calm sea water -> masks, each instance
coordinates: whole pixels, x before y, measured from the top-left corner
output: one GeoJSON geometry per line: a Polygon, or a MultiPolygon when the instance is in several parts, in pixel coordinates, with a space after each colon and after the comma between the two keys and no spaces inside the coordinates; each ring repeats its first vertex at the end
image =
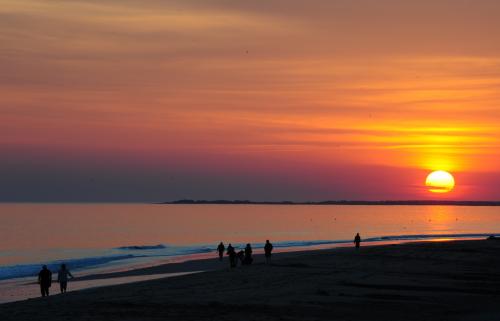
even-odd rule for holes
{"type": "Polygon", "coordinates": [[[482,237],[486,235],[500,233],[500,207],[424,206],[382,206],[232,205],[165,205],[143,204],[0,204],[0,280],[4,280],[35,275],[42,263],[54,267],[63,262],[68,264],[73,271],[83,273],[92,269],[107,267],[119,269],[132,265],[161,263],[179,257],[213,252],[218,242],[231,243],[242,246],[248,242],[258,249],[267,238],[278,248],[290,249],[296,247],[318,246],[327,247],[351,242],[356,231],[368,242],[406,240],[416,240],[430,238],[482,237]]]}

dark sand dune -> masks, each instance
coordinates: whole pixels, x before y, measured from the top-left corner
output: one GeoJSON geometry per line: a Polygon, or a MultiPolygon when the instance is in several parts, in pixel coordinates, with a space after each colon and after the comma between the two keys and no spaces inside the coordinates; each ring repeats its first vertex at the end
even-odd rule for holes
{"type": "MultiPolygon", "coordinates": [[[[500,242],[493,240],[476,241],[434,242],[366,247],[357,252],[353,248],[294,253],[288,253],[275,260],[273,266],[265,266],[258,261],[256,265],[229,271],[225,269],[171,278],[87,290],[58,295],[45,299],[37,299],[0,305],[0,320],[245,320],[469,320],[500,320],[500,242]]],[[[195,262],[184,263],[193,270],[209,266],[217,267],[214,260],[208,260],[197,267],[195,262]]],[[[155,273],[181,270],[180,264],[155,268],[155,273]]],[[[150,273],[147,268],[129,273],[150,273]]]]}

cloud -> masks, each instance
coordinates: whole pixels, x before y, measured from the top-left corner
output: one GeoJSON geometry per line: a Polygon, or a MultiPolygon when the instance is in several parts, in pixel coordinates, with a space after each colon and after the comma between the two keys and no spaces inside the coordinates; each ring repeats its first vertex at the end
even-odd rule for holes
{"type": "Polygon", "coordinates": [[[55,162],[72,154],[81,171],[92,158],[110,165],[113,158],[129,158],[132,173],[136,162],[151,165],[159,171],[165,163],[177,170],[199,170],[197,159],[210,159],[212,166],[238,166],[246,156],[258,163],[280,166],[278,161],[299,161],[307,166],[348,164],[416,168],[428,168],[440,163],[458,170],[498,171],[499,126],[500,42],[499,3],[495,1],[464,2],[448,1],[421,2],[381,1],[275,1],[261,2],[207,1],[35,1],[7,0],[0,9],[0,149],[31,170],[42,165],[21,162],[41,154],[55,162]]]}

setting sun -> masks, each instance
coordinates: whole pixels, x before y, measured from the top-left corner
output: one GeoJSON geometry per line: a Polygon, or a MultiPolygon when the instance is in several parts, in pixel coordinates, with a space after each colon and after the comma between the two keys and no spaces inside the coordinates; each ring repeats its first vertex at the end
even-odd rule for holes
{"type": "Polygon", "coordinates": [[[435,171],[431,173],[427,176],[425,184],[429,189],[430,192],[437,193],[445,193],[449,192],[453,189],[455,185],[455,181],[453,176],[449,173],[445,171],[439,170],[440,171],[435,171]]]}

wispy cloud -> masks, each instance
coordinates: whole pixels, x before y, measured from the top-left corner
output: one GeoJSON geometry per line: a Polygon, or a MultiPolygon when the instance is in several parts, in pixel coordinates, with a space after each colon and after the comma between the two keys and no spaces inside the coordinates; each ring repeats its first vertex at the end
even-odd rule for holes
{"type": "Polygon", "coordinates": [[[30,151],[50,150],[54,159],[70,153],[106,159],[115,153],[131,158],[156,159],[159,164],[169,162],[174,156],[185,161],[209,155],[223,167],[236,160],[227,155],[248,155],[265,164],[269,155],[282,161],[302,161],[306,163],[372,165],[426,169],[439,165],[460,171],[498,172],[498,152],[500,145],[500,22],[500,4],[495,1],[459,2],[447,0],[429,2],[379,1],[276,1],[260,2],[193,1],[22,1],[6,0],[0,8],[0,147],[9,148],[14,158],[27,158],[30,151]]]}

